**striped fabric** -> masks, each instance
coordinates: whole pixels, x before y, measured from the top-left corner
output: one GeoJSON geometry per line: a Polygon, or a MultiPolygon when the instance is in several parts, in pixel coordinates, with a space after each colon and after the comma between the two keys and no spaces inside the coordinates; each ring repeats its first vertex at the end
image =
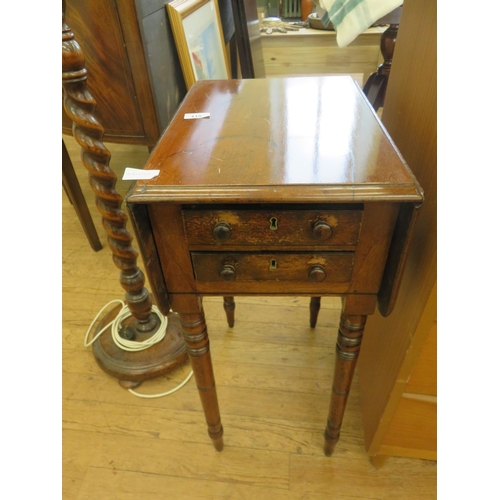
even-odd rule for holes
{"type": "Polygon", "coordinates": [[[325,11],[321,19],[324,26],[332,22],[337,34],[337,42],[339,47],[345,47],[376,21],[403,4],[403,0],[316,0],[316,5],[320,7],[319,11],[325,11]]]}

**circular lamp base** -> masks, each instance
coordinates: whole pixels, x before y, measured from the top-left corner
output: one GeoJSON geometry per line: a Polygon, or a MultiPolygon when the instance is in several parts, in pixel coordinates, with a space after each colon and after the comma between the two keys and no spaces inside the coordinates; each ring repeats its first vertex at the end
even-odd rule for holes
{"type": "MultiPolygon", "coordinates": [[[[181,330],[178,316],[171,312],[167,315],[168,323],[166,334],[162,341],[143,351],[130,352],[123,350],[116,345],[111,335],[111,327],[108,327],[92,345],[95,358],[101,369],[118,380],[121,386],[125,388],[133,388],[138,386],[144,381],[165,375],[185,362],[188,357],[181,330]]],[[[100,331],[105,325],[113,321],[121,309],[119,305],[109,312],[101,321],[94,330],[93,335],[100,331]]],[[[141,342],[152,336],[156,330],[146,334],[138,333],[135,340],[141,342]]],[[[129,323],[133,323],[134,317],[128,318],[129,323]]],[[[128,323],[125,319],[123,327],[128,323]]]]}

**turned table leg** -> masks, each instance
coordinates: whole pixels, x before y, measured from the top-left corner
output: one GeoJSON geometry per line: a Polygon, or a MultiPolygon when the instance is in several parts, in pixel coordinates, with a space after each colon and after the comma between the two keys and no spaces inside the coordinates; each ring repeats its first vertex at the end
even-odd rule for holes
{"type": "Polygon", "coordinates": [[[314,329],[316,325],[319,312],[321,303],[321,297],[311,297],[310,299],[310,303],[309,307],[310,311],[310,327],[314,329]]]}
{"type": "Polygon", "coordinates": [[[221,422],[210,351],[209,342],[204,314],[200,303],[199,310],[192,313],[179,313],[182,331],[199,393],[208,428],[208,433],[217,451],[222,451],[223,447],[223,428],[221,422]]]}
{"type": "Polygon", "coordinates": [[[225,296],[223,299],[224,300],[223,304],[226,315],[228,326],[232,328],[234,325],[234,321],[235,321],[234,317],[235,305],[234,297],[225,296]]]}
{"type": "Polygon", "coordinates": [[[336,347],[336,360],[329,412],[326,429],[324,435],[325,439],[324,450],[326,456],[331,456],[335,446],[339,439],[342,421],[356,364],[360,348],[367,316],[361,315],[347,315],[342,312],[336,347]]]}

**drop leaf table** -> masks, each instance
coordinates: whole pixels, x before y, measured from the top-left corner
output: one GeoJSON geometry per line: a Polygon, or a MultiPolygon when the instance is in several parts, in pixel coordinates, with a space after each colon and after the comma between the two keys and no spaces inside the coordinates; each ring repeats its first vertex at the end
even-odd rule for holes
{"type": "Polygon", "coordinates": [[[156,302],[165,315],[170,307],[178,314],[211,438],[217,451],[223,449],[223,432],[202,302],[202,296],[223,296],[230,324],[234,295],[276,295],[311,296],[311,325],[315,325],[321,296],[342,296],[342,311],[336,346],[336,364],[325,433],[325,455],[332,455],[338,437],[367,317],[378,307],[384,316],[391,312],[395,301],[418,208],[424,199],[422,190],[357,84],[348,76],[205,81],[194,84],[151,155],[145,168],[160,170],[154,179],[136,181],[126,199],[156,302]]]}

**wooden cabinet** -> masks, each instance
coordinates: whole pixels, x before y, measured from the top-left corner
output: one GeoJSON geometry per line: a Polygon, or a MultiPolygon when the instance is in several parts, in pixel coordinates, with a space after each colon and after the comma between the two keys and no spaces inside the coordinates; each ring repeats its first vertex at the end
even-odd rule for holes
{"type": "MultiPolygon", "coordinates": [[[[375,387],[373,397],[380,397],[383,393],[383,389],[389,389],[389,397],[380,416],[369,408],[364,407],[365,429],[365,437],[370,439],[367,443],[369,455],[393,455],[436,460],[437,438],[437,359],[436,285],[434,285],[414,334],[406,343],[404,334],[401,342],[396,342],[393,335],[388,334],[389,343],[387,347],[380,346],[376,349],[371,341],[369,351],[363,351],[360,361],[360,371],[364,371],[363,380],[363,399],[367,400],[368,385],[366,378],[368,372],[377,374],[378,364],[377,359],[382,359],[386,365],[390,355],[401,363],[393,385],[386,380],[386,385],[375,387]],[[373,420],[366,422],[369,417],[373,420]]],[[[388,368],[398,368],[398,363],[388,368]]],[[[374,339],[370,336],[371,330],[368,334],[369,341],[374,339]]],[[[379,376],[378,381],[385,380],[379,376]]]]}
{"type": "Polygon", "coordinates": [[[437,160],[436,103],[436,2],[429,1],[406,0],[404,6],[382,117],[383,122],[398,148],[423,187],[426,196],[417,221],[397,304],[392,314],[386,319],[375,313],[366,326],[364,342],[358,365],[365,441],[369,455],[396,455],[436,460],[437,424],[436,356],[437,328],[436,272],[437,268],[436,171],[437,160]]]}
{"type": "MultiPolygon", "coordinates": [[[[104,141],[153,146],[170,121],[186,91],[172,35],[166,14],[165,1],[155,0],[66,0],[66,21],[72,30],[85,55],[89,89],[97,104],[96,116],[105,129],[104,141]]],[[[71,123],[63,109],[63,132],[71,135],[71,123]]]]}

